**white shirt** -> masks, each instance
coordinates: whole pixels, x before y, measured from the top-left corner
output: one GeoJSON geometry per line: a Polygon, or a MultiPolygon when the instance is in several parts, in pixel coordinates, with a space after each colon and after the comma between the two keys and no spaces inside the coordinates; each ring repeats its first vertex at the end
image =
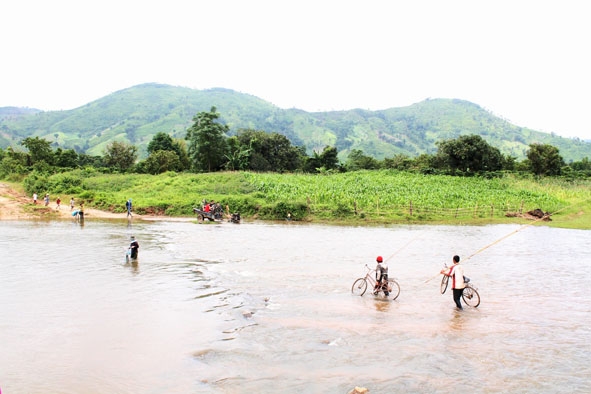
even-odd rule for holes
{"type": "Polygon", "coordinates": [[[461,289],[465,288],[464,277],[464,267],[458,264],[454,264],[454,265],[450,270],[450,276],[452,276],[452,289],[461,289]]]}

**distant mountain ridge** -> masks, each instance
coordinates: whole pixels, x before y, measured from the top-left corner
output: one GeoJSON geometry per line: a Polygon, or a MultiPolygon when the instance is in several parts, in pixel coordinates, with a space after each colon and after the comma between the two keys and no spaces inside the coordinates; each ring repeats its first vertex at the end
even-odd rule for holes
{"type": "Polygon", "coordinates": [[[283,109],[254,96],[222,88],[200,90],[153,83],[148,83],[121,90],[72,110],[43,112],[35,109],[10,107],[0,108],[0,147],[18,147],[23,138],[36,136],[47,139],[57,146],[93,155],[101,155],[108,144],[116,140],[125,140],[140,147],[140,156],[145,157],[147,145],[157,132],[165,132],[176,138],[184,139],[187,128],[193,124],[192,118],[200,111],[209,111],[214,105],[233,134],[242,129],[253,129],[284,134],[296,145],[305,146],[308,153],[321,150],[326,146],[336,146],[342,161],[352,149],[360,149],[367,155],[380,159],[403,153],[413,157],[423,153],[436,153],[438,140],[456,138],[461,135],[477,134],[504,153],[523,159],[530,143],[555,145],[567,162],[580,160],[585,157],[591,157],[591,143],[575,139],[566,138],[513,125],[471,102],[455,99],[430,99],[405,107],[374,111],[356,109],[345,111],[309,112],[297,109],[283,109]]]}

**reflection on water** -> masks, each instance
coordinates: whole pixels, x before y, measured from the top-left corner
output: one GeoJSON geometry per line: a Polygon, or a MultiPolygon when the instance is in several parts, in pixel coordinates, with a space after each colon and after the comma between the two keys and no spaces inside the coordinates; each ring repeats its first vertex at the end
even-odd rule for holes
{"type": "Polygon", "coordinates": [[[85,224],[64,222],[0,222],[0,249],[1,253],[0,320],[0,386],[5,393],[164,392],[168,393],[315,392],[345,393],[359,385],[373,392],[495,392],[590,393],[591,293],[591,239],[588,232],[531,226],[462,263],[481,295],[481,307],[455,310],[450,290],[441,296],[437,272],[455,254],[465,257],[519,228],[511,225],[472,227],[432,226],[398,226],[378,228],[285,224],[198,224],[190,222],[104,222],[87,220],[85,224]],[[401,284],[401,294],[396,301],[384,301],[368,293],[362,297],[351,295],[352,282],[365,274],[365,263],[372,265],[376,255],[388,256],[389,273],[401,284]],[[124,253],[131,234],[142,244],[140,261],[125,264],[124,253]]]}
{"type": "Polygon", "coordinates": [[[135,274],[139,274],[139,267],[140,267],[139,263],[139,259],[135,259],[129,261],[124,264],[126,267],[129,267],[130,271],[135,274]]]}

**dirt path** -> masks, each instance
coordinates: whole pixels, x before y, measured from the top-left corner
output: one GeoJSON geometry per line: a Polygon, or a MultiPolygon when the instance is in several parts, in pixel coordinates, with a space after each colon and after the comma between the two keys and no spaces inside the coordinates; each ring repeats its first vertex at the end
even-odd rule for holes
{"type": "Polygon", "coordinates": [[[26,213],[23,207],[26,203],[31,203],[31,200],[11,188],[7,184],[0,183],[0,219],[4,220],[7,219],[21,219],[32,218],[33,216],[26,213]]]}
{"type": "MultiPolygon", "coordinates": [[[[61,208],[56,210],[55,198],[51,201],[48,207],[45,207],[41,195],[38,201],[36,207],[33,203],[32,198],[24,195],[15,190],[8,185],[0,182],[0,220],[11,220],[30,219],[46,217],[68,219],[72,219],[71,211],[69,205],[69,199],[62,201],[61,208]]],[[[107,212],[88,208],[84,208],[85,218],[126,219],[127,213],[117,213],[107,212]]],[[[134,219],[145,219],[152,220],[155,218],[150,218],[140,215],[134,214],[134,219]]]]}

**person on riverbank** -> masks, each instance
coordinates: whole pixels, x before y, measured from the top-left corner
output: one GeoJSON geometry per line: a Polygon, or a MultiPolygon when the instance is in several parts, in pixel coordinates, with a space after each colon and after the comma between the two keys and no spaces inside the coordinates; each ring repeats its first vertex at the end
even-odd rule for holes
{"type": "Polygon", "coordinates": [[[129,248],[131,253],[130,254],[131,259],[136,259],[138,258],[139,248],[139,244],[135,238],[135,236],[131,236],[130,239],[130,244],[129,248]]]}
{"type": "Polygon", "coordinates": [[[70,200],[70,207],[71,211],[74,209],[75,203],[73,196],[70,200]]]}
{"type": "Polygon", "coordinates": [[[453,263],[453,266],[441,270],[440,273],[447,276],[452,278],[453,299],[456,305],[457,309],[462,310],[461,300],[463,292],[465,287],[464,276],[464,268],[460,264],[460,258],[458,255],[454,255],[452,259],[453,263]]]}
{"type": "Polygon", "coordinates": [[[59,196],[56,200],[56,210],[60,210],[60,208],[61,200],[59,196]]]}
{"type": "Polygon", "coordinates": [[[33,200],[34,204],[38,204],[37,203],[38,196],[37,193],[33,193],[33,200]]]}
{"type": "Polygon", "coordinates": [[[127,217],[133,217],[132,212],[132,200],[131,198],[126,201],[127,217]]]}
{"type": "Polygon", "coordinates": [[[388,268],[387,264],[383,260],[383,256],[377,256],[376,260],[377,264],[376,269],[376,284],[374,290],[374,295],[377,295],[380,288],[383,288],[385,297],[389,295],[388,286],[388,268]]]}
{"type": "Polygon", "coordinates": [[[45,205],[46,207],[49,206],[50,198],[49,199],[49,194],[46,194],[44,198],[45,205]]]}

